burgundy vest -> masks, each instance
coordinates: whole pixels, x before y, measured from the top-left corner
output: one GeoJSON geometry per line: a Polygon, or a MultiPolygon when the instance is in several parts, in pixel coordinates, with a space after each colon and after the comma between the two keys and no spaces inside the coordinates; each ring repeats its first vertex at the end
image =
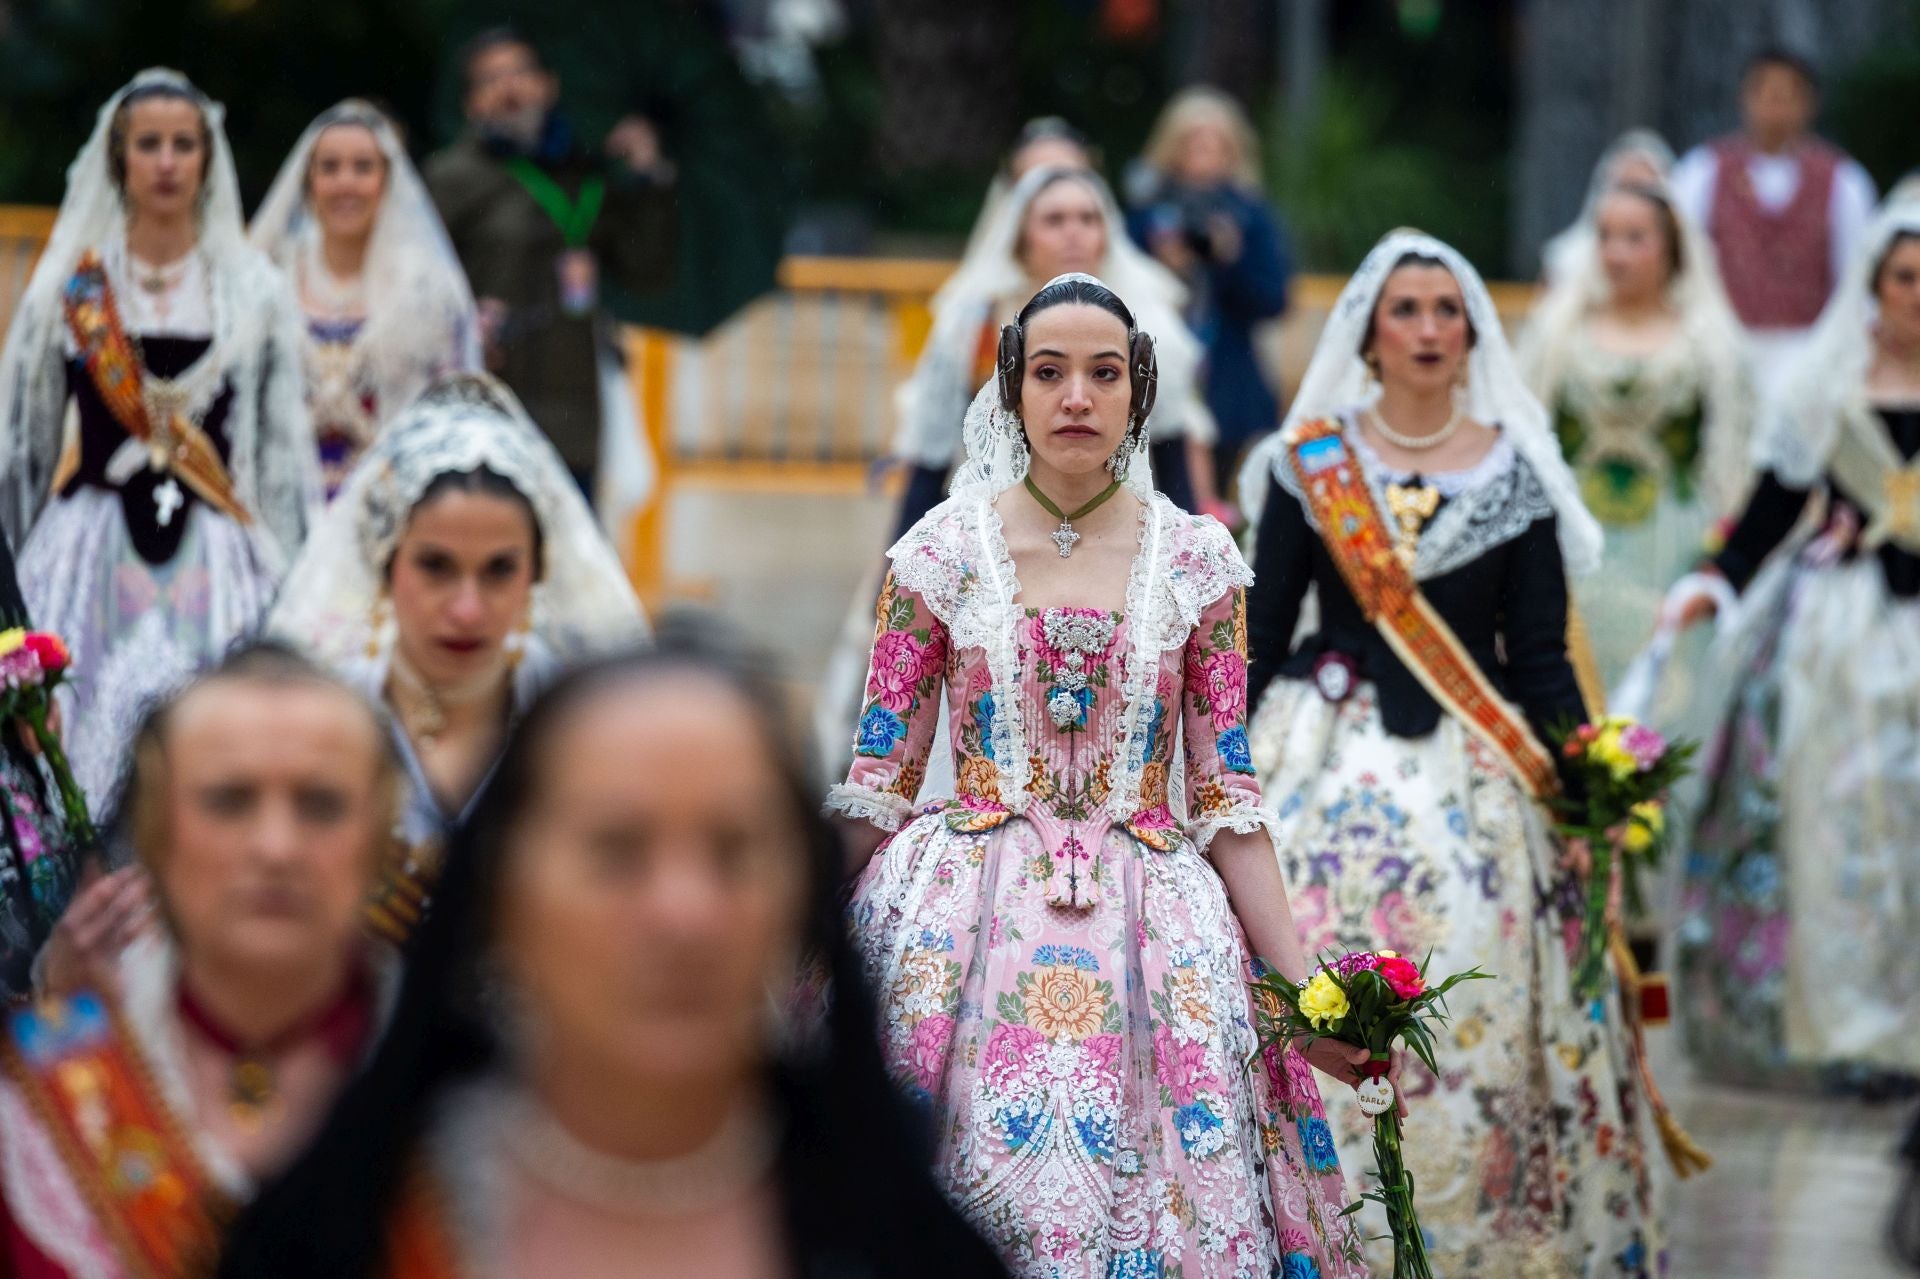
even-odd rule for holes
{"type": "Polygon", "coordinates": [[[1799,149],[1800,183],[1788,203],[1777,211],[1766,210],[1755,195],[1746,166],[1754,151],[1745,139],[1734,135],[1713,144],[1717,170],[1707,222],[1729,298],[1742,323],[1755,328],[1806,328],[1817,319],[1833,288],[1830,218],[1831,194],[1842,153],[1818,140],[1809,140],[1799,149]]]}

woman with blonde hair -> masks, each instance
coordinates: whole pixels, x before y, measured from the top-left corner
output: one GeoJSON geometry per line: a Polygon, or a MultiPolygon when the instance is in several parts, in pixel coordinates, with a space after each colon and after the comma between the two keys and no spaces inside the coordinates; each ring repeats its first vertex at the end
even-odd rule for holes
{"type": "Polygon", "coordinates": [[[1238,458],[1250,442],[1278,426],[1279,402],[1256,351],[1257,326],[1281,317],[1287,309],[1291,265],[1284,230],[1261,193],[1258,138],[1241,106],[1220,90],[1197,86],[1176,95],[1160,116],[1129,186],[1132,202],[1128,226],[1134,238],[1187,284],[1187,320],[1207,350],[1207,404],[1217,425],[1211,487],[1226,493],[1238,458]]]}

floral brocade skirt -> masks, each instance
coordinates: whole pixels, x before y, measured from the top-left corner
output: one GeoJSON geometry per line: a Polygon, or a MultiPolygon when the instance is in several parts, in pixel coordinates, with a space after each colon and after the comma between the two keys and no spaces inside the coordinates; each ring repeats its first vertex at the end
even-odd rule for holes
{"type": "MultiPolygon", "coordinates": [[[[1362,683],[1346,701],[1330,703],[1309,683],[1283,679],[1269,689],[1252,723],[1253,752],[1268,802],[1278,814],[1282,867],[1295,918],[1310,961],[1329,951],[1383,947],[1430,960],[1437,976],[1479,967],[1498,979],[1464,984],[1447,997],[1452,1021],[1437,1035],[1438,1079],[1414,1061],[1402,1067],[1408,1107],[1403,1146],[1437,1275],[1479,1279],[1580,1279],[1659,1275],[1663,1270],[1648,1152],[1653,1149],[1615,997],[1574,1004],[1567,955],[1577,908],[1538,810],[1490,753],[1448,716],[1425,738],[1396,738],[1383,727],[1372,685],[1362,683]]],[[[1328,1114],[1350,1170],[1368,1168],[1372,1125],[1351,1096],[1329,1091],[1328,1114]]],[[[1368,1239],[1386,1233],[1385,1213],[1370,1202],[1359,1218],[1368,1239]]],[[[1390,1249],[1380,1241],[1367,1245],[1376,1274],[1391,1273],[1390,1249]]]]}
{"type": "Polygon", "coordinates": [[[1712,666],[1731,687],[1703,760],[1707,795],[1686,861],[1676,953],[1685,1040],[1695,1059],[1724,1077],[1751,1083],[1805,1084],[1825,1068],[1852,1066],[1920,1075],[1920,793],[1920,601],[1894,599],[1873,556],[1837,566],[1783,553],[1751,584],[1736,628],[1716,640],[1712,666]]]}
{"type": "Polygon", "coordinates": [[[114,802],[137,727],[150,704],[220,657],[234,641],[255,630],[277,586],[245,528],[195,502],[184,514],[192,522],[170,562],[155,566],[139,556],[128,533],[117,493],[85,486],[68,496],[54,499],[40,515],[17,558],[21,588],[36,628],[61,635],[72,654],[73,679],[61,689],[66,747],[76,777],[97,817],[114,802]]]}
{"type": "Polygon", "coordinates": [[[1293,1051],[1256,1054],[1247,947],[1217,875],[1189,842],[1158,853],[1117,827],[1105,836],[1091,909],[1047,905],[1050,858],[1035,825],[1019,817],[986,832],[956,832],[937,814],[925,814],[897,834],[861,876],[850,910],[851,925],[881,1006],[883,1046],[893,1077],[931,1112],[937,1146],[934,1174],[950,1197],[1018,1275],[1038,1277],[1150,1276],[1357,1279],[1364,1273],[1336,1153],[1310,1066],[1293,1051]]]}

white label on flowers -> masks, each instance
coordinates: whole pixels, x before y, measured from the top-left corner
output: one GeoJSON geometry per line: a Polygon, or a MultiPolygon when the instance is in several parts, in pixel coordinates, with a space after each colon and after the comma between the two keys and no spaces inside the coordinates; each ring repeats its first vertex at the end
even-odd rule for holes
{"type": "Polygon", "coordinates": [[[1385,1077],[1361,1081],[1357,1089],[1357,1100],[1362,1111],[1369,1116],[1379,1116],[1395,1105],[1395,1093],[1392,1085],[1385,1077]]]}

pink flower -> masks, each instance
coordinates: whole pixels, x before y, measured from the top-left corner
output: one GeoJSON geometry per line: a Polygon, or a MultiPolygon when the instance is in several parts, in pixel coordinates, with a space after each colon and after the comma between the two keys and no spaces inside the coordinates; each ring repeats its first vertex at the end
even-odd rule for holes
{"type": "Polygon", "coordinates": [[[1310,1252],[1311,1248],[1311,1241],[1306,1233],[1295,1228],[1286,1228],[1280,1234],[1282,1254],[1310,1252]]]}
{"type": "Polygon", "coordinates": [[[1156,1029],[1154,1037],[1154,1056],[1156,1075],[1178,1106],[1190,1105],[1200,1091],[1219,1089],[1219,1080],[1207,1067],[1204,1044],[1178,1041],[1169,1026],[1163,1023],[1156,1029]]]}
{"type": "Polygon", "coordinates": [[[70,661],[68,650],[60,638],[53,634],[41,632],[29,632],[24,639],[24,648],[37,659],[42,670],[49,674],[57,674],[65,670],[70,661]]]}
{"type": "Polygon", "coordinates": [[[1204,687],[1206,695],[1212,704],[1211,719],[1215,731],[1223,731],[1243,721],[1247,707],[1247,670],[1245,658],[1237,652],[1223,651],[1210,658],[1204,669],[1204,687]]]}
{"type": "Polygon", "coordinates": [[[1339,957],[1331,966],[1335,973],[1342,978],[1347,978],[1358,972],[1372,970],[1381,965],[1382,961],[1371,951],[1353,951],[1339,957]]]}
{"type": "Polygon", "coordinates": [[[1095,1074],[1103,1076],[1117,1076],[1122,1044],[1121,1035],[1110,1033],[1104,1033],[1089,1037],[1081,1046],[1084,1057],[1095,1074]]]}
{"type": "Polygon", "coordinates": [[[909,1048],[909,1063],[918,1086],[931,1091],[944,1073],[955,1025],[954,1018],[946,1013],[927,1016],[914,1027],[909,1048]]]}
{"type": "Polygon", "coordinates": [[[1633,757],[1640,771],[1647,771],[1659,763],[1667,750],[1667,743],[1657,731],[1643,725],[1635,724],[1623,730],[1620,737],[1621,747],[1633,757]]]}
{"type": "Polygon", "coordinates": [[[1025,1072],[1034,1056],[1045,1044],[1044,1036],[1029,1027],[1004,1022],[996,1027],[985,1049],[982,1070],[989,1082],[998,1087],[1003,1087],[1017,1079],[1025,1072]]]}
{"type": "Polygon", "coordinates": [[[927,673],[930,662],[930,647],[906,632],[889,630],[875,641],[868,690],[869,697],[896,714],[906,714],[914,704],[916,687],[927,673]]]}
{"type": "Polygon", "coordinates": [[[1333,941],[1328,887],[1323,884],[1316,884],[1289,893],[1296,929],[1309,955],[1318,953],[1333,941]]]}
{"type": "Polygon", "coordinates": [[[1417,966],[1410,960],[1398,956],[1379,960],[1377,971],[1400,999],[1411,1000],[1424,992],[1424,980],[1417,966]]]}

